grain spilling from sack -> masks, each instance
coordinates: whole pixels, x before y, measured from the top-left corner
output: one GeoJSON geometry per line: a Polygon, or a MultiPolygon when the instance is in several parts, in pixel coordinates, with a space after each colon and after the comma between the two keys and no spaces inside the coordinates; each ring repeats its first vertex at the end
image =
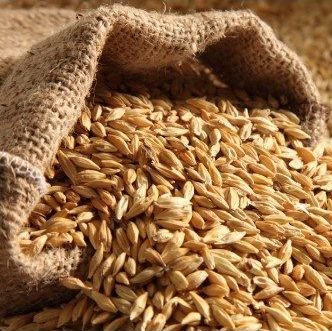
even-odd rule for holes
{"type": "Polygon", "coordinates": [[[96,327],[105,331],[124,330],[168,331],[185,330],[279,330],[324,331],[332,327],[332,266],[330,261],[332,232],[332,149],[319,145],[314,148],[304,147],[309,135],[301,130],[299,118],[293,113],[279,108],[278,101],[270,100],[271,107],[259,107],[244,94],[238,95],[238,99],[212,98],[188,98],[184,101],[163,97],[153,98],[145,90],[135,95],[105,90],[102,102],[89,103],[83,112],[72,134],[63,140],[54,164],[47,172],[50,185],[49,190],[32,213],[26,228],[20,234],[20,244],[26,254],[34,256],[42,251],[56,247],[89,246],[93,251],[85,278],[70,277],[62,280],[63,286],[80,291],[75,298],[58,308],[47,308],[41,312],[5,319],[5,330],[50,330],[74,324],[84,328],[96,327]],[[248,108],[242,106],[241,97],[248,108]]]}

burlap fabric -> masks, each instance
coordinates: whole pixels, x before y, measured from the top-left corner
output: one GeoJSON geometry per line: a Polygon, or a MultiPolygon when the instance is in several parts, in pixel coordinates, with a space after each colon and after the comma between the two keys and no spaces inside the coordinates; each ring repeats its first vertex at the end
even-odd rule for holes
{"type": "Polygon", "coordinates": [[[268,26],[248,11],[210,12],[184,16],[156,14],[117,5],[109,8],[101,8],[77,19],[72,11],[55,10],[1,11],[0,17],[0,222],[0,315],[27,310],[64,300],[70,293],[58,284],[59,278],[77,272],[84,253],[76,249],[69,251],[62,249],[51,250],[34,258],[27,258],[20,250],[16,237],[20,228],[46,189],[43,173],[46,167],[52,160],[61,140],[73,127],[93,83],[100,61],[108,71],[117,70],[130,73],[150,72],[192,57],[196,57],[212,68],[227,83],[236,88],[243,88],[256,95],[287,96],[291,108],[301,116],[305,129],[310,131],[315,143],[323,135],[327,110],[320,104],[320,96],[308,72],[297,56],[278,40],[268,26]]]}

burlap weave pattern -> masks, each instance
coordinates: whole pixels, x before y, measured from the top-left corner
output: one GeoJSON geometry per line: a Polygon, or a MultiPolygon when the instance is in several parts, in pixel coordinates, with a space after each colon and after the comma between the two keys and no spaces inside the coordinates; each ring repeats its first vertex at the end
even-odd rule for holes
{"type": "Polygon", "coordinates": [[[38,258],[30,259],[22,254],[15,238],[21,226],[45,190],[44,170],[51,161],[63,137],[67,135],[78,117],[95,78],[99,61],[109,70],[119,70],[132,73],[151,71],[194,57],[209,65],[227,83],[236,88],[243,88],[257,95],[284,95],[288,97],[292,109],[300,114],[304,121],[304,126],[313,136],[313,142],[318,141],[324,131],[326,111],[320,104],[320,96],[309,74],[299,58],[275,37],[271,29],[248,11],[211,12],[182,16],[156,14],[117,5],[109,8],[102,8],[76,20],[73,12],[45,10],[8,12],[4,11],[0,16],[0,25],[7,15],[13,15],[13,27],[8,22],[3,28],[14,41],[10,44],[1,32],[0,45],[3,50],[0,60],[0,189],[0,315],[31,308],[37,305],[59,301],[69,294],[56,283],[59,278],[75,272],[81,260],[80,250],[67,251],[60,249],[41,254],[38,258]],[[19,42],[25,35],[26,43],[19,42]]]}

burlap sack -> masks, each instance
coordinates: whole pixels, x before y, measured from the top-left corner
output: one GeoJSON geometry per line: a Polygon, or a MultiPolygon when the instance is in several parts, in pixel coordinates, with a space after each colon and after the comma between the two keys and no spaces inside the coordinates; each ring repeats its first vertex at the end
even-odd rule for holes
{"type": "Polygon", "coordinates": [[[271,29],[253,14],[246,11],[212,12],[183,16],[156,14],[117,5],[109,8],[102,8],[76,19],[74,12],[55,10],[6,11],[0,12],[0,265],[0,315],[29,310],[38,306],[59,302],[71,294],[57,283],[60,277],[77,272],[84,253],[76,249],[69,251],[58,249],[49,251],[34,258],[28,258],[22,253],[15,239],[20,228],[46,188],[43,172],[52,159],[62,139],[74,125],[95,78],[99,60],[108,71],[121,70],[125,72],[149,72],[195,56],[208,65],[230,85],[237,88],[243,88],[256,95],[288,96],[291,108],[303,119],[303,127],[311,132],[315,142],[322,136],[325,127],[326,111],[320,103],[319,94],[308,72],[298,57],[276,38],[271,29]]]}

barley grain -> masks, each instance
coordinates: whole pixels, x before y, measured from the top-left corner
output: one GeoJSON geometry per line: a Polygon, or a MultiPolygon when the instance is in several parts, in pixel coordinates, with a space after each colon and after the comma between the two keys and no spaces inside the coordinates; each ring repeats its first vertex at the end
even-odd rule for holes
{"type": "Polygon", "coordinates": [[[65,287],[78,291],[77,297],[60,308],[23,316],[6,324],[9,328],[34,329],[55,326],[62,327],[74,322],[84,326],[101,326],[105,331],[124,328],[140,330],[208,330],[213,327],[231,330],[327,330],[332,324],[330,291],[332,283],[329,259],[332,255],[330,225],[332,221],[331,174],[331,150],[320,145],[315,148],[304,147],[303,143],[309,136],[301,130],[297,116],[287,111],[260,107],[246,110],[237,99],[226,100],[218,97],[169,101],[165,96],[152,99],[145,93],[134,96],[124,93],[104,91],[106,105],[89,105],[82,112],[75,131],[63,141],[58,152],[55,166],[47,171],[51,187],[34,210],[19,236],[19,244],[25,254],[37,255],[53,247],[88,247],[93,250],[86,277],[81,279],[70,277],[60,280],[65,287]]]}

